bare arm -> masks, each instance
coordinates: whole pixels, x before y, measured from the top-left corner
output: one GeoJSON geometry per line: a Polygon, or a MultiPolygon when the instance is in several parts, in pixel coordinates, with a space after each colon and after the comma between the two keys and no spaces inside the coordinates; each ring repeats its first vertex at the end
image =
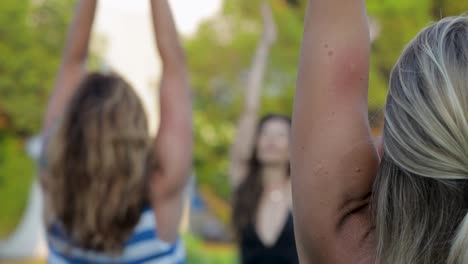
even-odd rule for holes
{"type": "Polygon", "coordinates": [[[274,42],[276,38],[276,27],[270,6],[266,1],[263,1],[261,7],[263,22],[263,33],[256,50],[252,63],[251,69],[248,78],[245,95],[244,109],[239,120],[236,136],[231,151],[230,174],[231,185],[235,187],[239,185],[244,179],[246,172],[245,165],[251,153],[251,148],[254,143],[254,139],[257,121],[258,110],[260,105],[261,92],[271,46],[274,42]]]}
{"type": "Polygon", "coordinates": [[[178,36],[169,5],[167,0],[151,0],[154,28],[156,35],[156,40],[163,67],[162,78],[160,86],[160,125],[154,148],[157,164],[157,168],[151,179],[151,193],[152,201],[155,206],[158,223],[158,231],[163,239],[172,241],[176,238],[183,205],[182,196],[183,190],[191,171],[192,151],[192,126],[191,101],[189,88],[187,67],[184,52],[178,36]]]}
{"type": "Polygon", "coordinates": [[[308,4],[294,107],[292,135],[292,180],[294,209],[297,233],[298,246],[303,263],[360,263],[367,254],[365,246],[371,228],[368,213],[368,200],[377,166],[378,158],[371,138],[367,116],[367,97],[369,62],[369,33],[364,0],[310,0],[308,4]]]}
{"type": "Polygon", "coordinates": [[[43,133],[47,134],[52,125],[63,115],[65,109],[76,90],[81,79],[85,72],[85,65],[88,54],[88,49],[90,37],[96,9],[97,0],[79,0],[75,10],[75,14],[69,29],[62,60],[56,80],[52,95],[49,102],[43,126],[43,133]]]}

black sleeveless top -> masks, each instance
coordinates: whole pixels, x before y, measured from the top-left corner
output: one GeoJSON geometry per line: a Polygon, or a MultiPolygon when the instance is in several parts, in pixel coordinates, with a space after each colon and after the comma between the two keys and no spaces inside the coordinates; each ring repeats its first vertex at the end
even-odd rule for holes
{"type": "Polygon", "coordinates": [[[294,235],[293,220],[291,213],[289,213],[288,218],[276,242],[270,246],[265,246],[258,236],[258,235],[253,224],[249,224],[242,233],[242,237],[240,242],[241,260],[241,264],[299,264],[294,235]]]}

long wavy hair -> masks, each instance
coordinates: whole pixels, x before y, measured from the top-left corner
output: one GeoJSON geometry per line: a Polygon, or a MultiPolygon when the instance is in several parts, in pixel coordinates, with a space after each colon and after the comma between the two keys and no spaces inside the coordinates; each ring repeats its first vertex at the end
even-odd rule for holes
{"type": "Polygon", "coordinates": [[[379,171],[375,182],[372,206],[375,218],[377,246],[376,263],[383,264],[408,263],[415,264],[461,264],[468,263],[468,75],[468,17],[449,17],[427,27],[407,46],[392,72],[388,97],[384,116],[383,147],[384,151],[379,171]]]}
{"type": "MultiPolygon", "coordinates": [[[[237,188],[234,193],[233,214],[232,222],[237,237],[240,238],[244,229],[255,220],[260,199],[264,189],[262,178],[260,174],[264,166],[258,158],[257,152],[256,139],[252,152],[252,154],[248,162],[247,174],[244,180],[237,188]]],[[[255,138],[257,139],[261,133],[263,128],[266,123],[272,120],[281,120],[285,122],[290,126],[291,125],[291,121],[289,117],[277,114],[268,114],[259,121],[255,138]]],[[[289,177],[289,164],[287,174],[289,177]]]]}
{"type": "Polygon", "coordinates": [[[81,248],[109,252],[118,252],[123,249],[126,240],[139,220],[141,210],[146,198],[145,181],[150,151],[150,137],[145,112],[140,100],[128,83],[116,75],[106,75],[94,73],[85,77],[73,98],[63,119],[48,145],[46,172],[42,179],[46,199],[45,206],[45,215],[48,226],[60,223],[73,242],[81,248]]]}

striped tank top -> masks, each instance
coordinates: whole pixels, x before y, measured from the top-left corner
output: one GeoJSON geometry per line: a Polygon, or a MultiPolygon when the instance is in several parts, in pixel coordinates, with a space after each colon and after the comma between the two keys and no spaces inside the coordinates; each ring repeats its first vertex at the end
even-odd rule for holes
{"type": "Polygon", "coordinates": [[[153,264],[185,264],[185,250],[183,243],[180,239],[173,244],[165,242],[159,239],[156,230],[156,220],[153,212],[151,208],[147,207],[143,211],[140,219],[132,235],[127,241],[122,254],[118,256],[112,256],[97,252],[72,247],[64,232],[57,226],[50,227],[47,231],[47,237],[49,248],[49,254],[48,263],[53,264],[67,264],[71,263],[82,264],[88,263],[105,264],[111,263],[124,264],[144,263],[153,264]]]}

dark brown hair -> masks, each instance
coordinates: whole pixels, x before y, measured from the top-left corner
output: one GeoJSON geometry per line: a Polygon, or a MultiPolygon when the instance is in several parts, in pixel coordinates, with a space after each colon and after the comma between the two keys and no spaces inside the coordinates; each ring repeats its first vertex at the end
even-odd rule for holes
{"type": "Polygon", "coordinates": [[[71,102],[65,115],[56,132],[51,138],[47,151],[48,164],[43,179],[46,201],[45,215],[48,225],[59,222],[75,244],[85,249],[109,252],[117,252],[123,249],[125,241],[131,234],[139,219],[145,196],[145,179],[150,147],[150,139],[145,112],[140,100],[128,83],[116,75],[106,75],[93,73],[84,78],[71,102]]]}
{"type": "MultiPolygon", "coordinates": [[[[257,212],[258,206],[263,190],[263,185],[262,178],[260,174],[263,166],[259,160],[257,154],[256,139],[255,141],[251,157],[248,161],[248,165],[247,174],[244,180],[237,188],[234,194],[233,217],[233,226],[237,236],[239,238],[246,227],[254,221],[257,212]]],[[[268,114],[260,120],[257,127],[256,138],[259,136],[265,124],[271,120],[281,120],[285,122],[290,126],[291,125],[291,121],[289,117],[277,114],[268,114]]],[[[289,164],[288,166],[288,176],[289,174],[289,164]]]]}

